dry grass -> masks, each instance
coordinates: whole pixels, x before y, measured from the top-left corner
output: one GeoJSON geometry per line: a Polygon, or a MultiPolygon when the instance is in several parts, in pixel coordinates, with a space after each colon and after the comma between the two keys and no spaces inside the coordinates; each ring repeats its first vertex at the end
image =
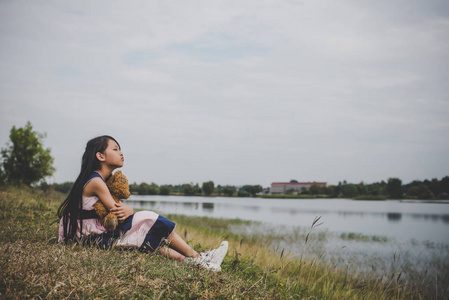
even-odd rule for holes
{"type": "Polygon", "coordinates": [[[250,238],[244,240],[227,229],[230,225],[240,221],[174,216],[170,216],[178,223],[177,232],[198,250],[204,250],[217,246],[224,238],[230,242],[230,248],[220,273],[214,273],[180,262],[169,260],[159,255],[115,249],[105,250],[77,245],[65,246],[56,243],[58,223],[55,211],[62,200],[62,195],[25,189],[9,188],[0,192],[0,298],[16,299],[29,298],[109,298],[120,299],[139,298],[162,299],[290,299],[426,299],[417,292],[411,290],[402,285],[399,273],[387,281],[361,280],[345,272],[331,267],[318,260],[296,259],[284,250],[273,250],[262,241],[250,238]]]}
{"type": "MultiPolygon", "coordinates": [[[[196,218],[181,216],[171,216],[175,220],[179,218],[180,224],[189,224],[187,239],[207,246],[211,241],[216,244],[222,239],[230,239],[230,255],[224,262],[224,269],[228,271],[234,271],[236,260],[245,261],[241,266],[257,266],[263,274],[269,274],[275,277],[277,282],[289,291],[288,296],[293,298],[300,297],[308,297],[322,299],[428,299],[428,296],[422,295],[422,291],[406,285],[401,279],[401,273],[392,274],[389,278],[381,278],[362,279],[347,270],[331,266],[322,260],[298,258],[284,249],[275,249],[268,247],[266,242],[252,239],[244,240],[220,228],[214,230],[205,224],[198,224],[198,220],[203,219],[207,224],[207,218],[196,218]]],[[[309,251],[307,236],[304,242],[304,252],[309,251]]],[[[222,219],[223,223],[232,221],[222,219]]],[[[309,233],[313,235],[313,227],[309,233]]],[[[187,230],[181,225],[182,230],[187,230]]]]}

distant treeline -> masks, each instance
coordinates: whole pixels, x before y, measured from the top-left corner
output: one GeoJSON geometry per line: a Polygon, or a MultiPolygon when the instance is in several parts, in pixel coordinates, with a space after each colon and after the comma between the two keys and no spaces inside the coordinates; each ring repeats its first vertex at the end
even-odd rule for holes
{"type": "MultiPolygon", "coordinates": [[[[135,183],[129,185],[131,194],[146,195],[175,195],[198,196],[202,195],[207,196],[217,195],[218,196],[226,196],[230,197],[234,196],[245,197],[255,196],[263,191],[262,186],[258,185],[230,186],[231,185],[221,186],[222,185],[215,186],[214,181],[206,181],[208,182],[203,182],[201,186],[197,183],[195,184],[191,183],[174,185],[158,185],[155,183],[148,184],[143,182],[139,184],[135,183]]],[[[51,188],[63,193],[69,193],[74,182],[65,182],[61,184],[55,183],[51,185],[45,185],[41,187],[45,189],[51,188]]]]}
{"type": "MultiPolygon", "coordinates": [[[[449,175],[440,180],[436,179],[420,181],[416,180],[404,185],[401,180],[397,178],[390,178],[386,181],[384,181],[368,184],[361,182],[357,184],[351,183],[347,183],[346,181],[340,182],[336,185],[331,185],[324,187],[314,183],[309,189],[304,189],[298,194],[304,196],[310,195],[317,197],[342,198],[375,199],[400,199],[404,198],[411,199],[422,199],[426,200],[437,199],[449,199],[449,175]]],[[[286,194],[294,195],[294,191],[287,191],[286,194]]]]}
{"type": "MultiPolygon", "coordinates": [[[[322,186],[315,184],[311,185],[308,189],[303,188],[300,192],[296,191],[290,190],[284,194],[288,197],[304,197],[347,198],[372,199],[402,199],[400,198],[429,200],[436,199],[449,199],[449,175],[440,180],[436,179],[420,181],[416,180],[407,184],[402,184],[401,180],[397,178],[390,178],[386,181],[379,182],[368,184],[361,182],[357,184],[352,183],[340,182],[336,185],[322,186]]],[[[265,194],[269,194],[269,188],[264,188],[260,185],[252,185],[236,186],[228,185],[224,186],[220,185],[215,186],[213,181],[203,182],[201,186],[197,183],[192,183],[173,185],[158,185],[155,183],[148,184],[143,182],[139,184],[135,183],[129,185],[131,194],[148,195],[170,195],[203,196],[252,197],[265,194]]],[[[74,182],[65,182],[61,184],[44,185],[42,188],[52,188],[63,193],[68,193],[74,182]]]]}
{"type": "Polygon", "coordinates": [[[196,196],[202,195],[209,196],[213,195],[228,196],[241,196],[239,197],[255,196],[262,191],[262,187],[259,185],[246,185],[239,187],[226,185],[228,186],[215,185],[213,181],[206,181],[208,182],[203,182],[201,186],[198,183],[194,184],[193,183],[174,185],[163,185],[159,186],[154,183],[149,184],[143,183],[138,184],[134,183],[130,185],[130,192],[135,194],[146,195],[171,195],[169,194],[177,195],[196,196]]]}

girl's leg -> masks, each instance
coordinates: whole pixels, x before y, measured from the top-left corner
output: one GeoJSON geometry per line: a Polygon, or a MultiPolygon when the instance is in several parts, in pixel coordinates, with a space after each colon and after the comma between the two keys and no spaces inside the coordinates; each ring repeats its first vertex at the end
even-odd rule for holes
{"type": "Polygon", "coordinates": [[[184,256],[178,252],[174,250],[167,247],[162,247],[158,250],[160,254],[167,257],[171,259],[180,260],[184,260],[185,258],[185,256],[184,256]]]}
{"type": "Polygon", "coordinates": [[[173,231],[169,238],[170,241],[169,246],[171,248],[182,254],[187,257],[191,257],[196,258],[200,256],[197,252],[188,245],[178,234],[173,231]]]}

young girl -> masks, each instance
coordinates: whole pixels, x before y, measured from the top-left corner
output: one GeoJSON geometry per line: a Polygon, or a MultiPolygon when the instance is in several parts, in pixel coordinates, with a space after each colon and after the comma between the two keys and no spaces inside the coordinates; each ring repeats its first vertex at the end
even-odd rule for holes
{"type": "Polygon", "coordinates": [[[109,136],[101,136],[90,140],[87,144],[82,160],[81,171],[68,196],[59,208],[58,214],[61,219],[59,229],[59,242],[81,241],[96,244],[103,247],[108,246],[133,247],[146,251],[156,251],[172,259],[193,263],[214,271],[221,271],[220,265],[227,251],[228,243],[224,240],[219,248],[202,253],[198,253],[193,249],[174,231],[175,223],[151,211],[142,211],[135,213],[131,207],[114,201],[105,182],[116,168],[124,166],[124,157],[119,144],[115,139],[109,136]],[[118,228],[112,232],[108,232],[100,223],[95,213],[93,206],[99,199],[109,211],[115,214],[120,222],[118,228]]]}

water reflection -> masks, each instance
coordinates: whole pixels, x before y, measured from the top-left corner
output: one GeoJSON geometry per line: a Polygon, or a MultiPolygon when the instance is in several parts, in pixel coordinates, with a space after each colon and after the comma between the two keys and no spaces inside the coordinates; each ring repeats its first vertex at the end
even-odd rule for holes
{"type": "Polygon", "coordinates": [[[426,221],[436,222],[440,222],[441,221],[446,224],[449,223],[449,215],[445,215],[429,214],[410,214],[411,217],[416,220],[420,220],[422,219],[426,221]]]}
{"type": "Polygon", "coordinates": [[[153,210],[161,214],[178,214],[204,216],[219,218],[237,218],[294,227],[309,227],[316,216],[321,216],[324,223],[321,227],[333,232],[353,232],[368,235],[386,236],[408,240],[415,239],[419,241],[429,240],[433,242],[449,244],[449,204],[411,203],[402,203],[398,201],[356,201],[341,199],[290,200],[278,199],[240,198],[214,198],[171,196],[137,196],[133,195],[128,202],[135,209],[153,210]]]}
{"type": "Polygon", "coordinates": [[[402,216],[402,214],[400,213],[389,213],[388,212],[387,217],[389,221],[398,222],[401,220],[402,216]]]}
{"type": "Polygon", "coordinates": [[[276,213],[287,213],[292,215],[303,214],[326,215],[328,213],[328,211],[322,210],[316,210],[302,209],[298,209],[286,207],[279,207],[273,206],[275,207],[271,207],[271,212],[276,213]]]}
{"type": "Polygon", "coordinates": [[[449,224],[449,215],[443,215],[442,219],[444,223],[449,224]]]}
{"type": "Polygon", "coordinates": [[[183,203],[182,204],[183,208],[186,209],[197,209],[198,207],[198,203],[194,203],[187,202],[183,203]]]}
{"type": "Polygon", "coordinates": [[[260,210],[260,207],[258,206],[253,206],[243,205],[242,207],[245,209],[247,209],[255,212],[260,210]]]}
{"type": "Polygon", "coordinates": [[[208,210],[212,212],[214,209],[214,203],[203,203],[202,206],[203,210],[208,210]]]}

